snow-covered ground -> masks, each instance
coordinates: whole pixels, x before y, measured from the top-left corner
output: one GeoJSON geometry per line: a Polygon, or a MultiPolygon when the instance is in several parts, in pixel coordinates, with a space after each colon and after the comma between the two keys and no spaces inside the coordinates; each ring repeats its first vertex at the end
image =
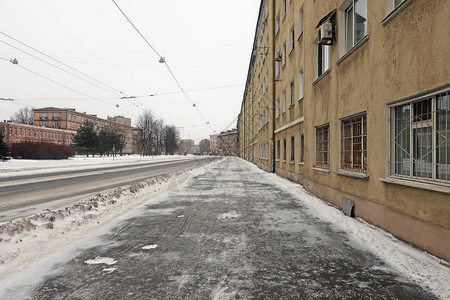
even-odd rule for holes
{"type": "MultiPolygon", "coordinates": [[[[105,194],[86,199],[61,209],[43,212],[30,217],[0,224],[0,281],[23,269],[32,263],[57,251],[78,240],[142,203],[197,174],[204,172],[210,167],[206,165],[200,168],[166,176],[114,190],[105,194]]],[[[391,235],[359,219],[355,219],[344,216],[341,211],[305,191],[303,187],[273,174],[264,173],[268,184],[275,184],[294,195],[315,215],[347,231],[355,244],[377,255],[388,264],[381,268],[388,268],[409,276],[412,280],[428,287],[443,299],[450,299],[450,263],[417,249],[397,239],[391,235]]],[[[32,172],[43,172],[50,169],[59,169],[70,170],[78,168],[95,167],[106,165],[167,159],[187,159],[183,156],[155,157],[118,157],[114,160],[104,157],[88,158],[80,156],[66,161],[36,161],[30,162],[14,160],[6,163],[0,163],[0,177],[12,174],[23,175],[32,172]]],[[[222,218],[230,218],[234,216],[224,214],[222,218]]]]}
{"type": "Polygon", "coordinates": [[[392,235],[376,227],[371,225],[359,218],[351,218],[344,215],[341,210],[329,204],[323,200],[309,193],[300,185],[278,176],[274,174],[266,174],[270,177],[270,181],[300,198],[302,204],[306,205],[313,215],[334,225],[341,228],[346,231],[354,244],[375,254],[389,264],[380,268],[390,268],[410,278],[422,286],[426,286],[432,291],[443,299],[450,299],[450,263],[418,249],[396,238],[392,235]]]}
{"type": "Polygon", "coordinates": [[[167,160],[176,160],[193,158],[190,156],[169,155],[165,156],[147,156],[131,155],[110,157],[104,156],[87,157],[84,155],[80,155],[63,160],[39,160],[17,159],[12,159],[4,162],[0,162],[0,177],[8,177],[25,175],[58,171],[65,171],[83,169],[88,169],[92,168],[135,164],[139,164],[145,162],[153,162],[167,160]]]}

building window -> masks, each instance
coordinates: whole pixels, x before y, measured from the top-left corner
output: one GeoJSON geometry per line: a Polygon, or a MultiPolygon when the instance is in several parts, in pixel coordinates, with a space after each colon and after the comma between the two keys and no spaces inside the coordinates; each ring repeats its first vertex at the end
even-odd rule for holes
{"type": "Polygon", "coordinates": [[[284,66],[286,62],[286,42],[284,42],[282,50],[282,66],[284,66]]]}
{"type": "Polygon", "coordinates": [[[280,158],[280,140],[277,140],[277,157],[276,157],[278,161],[280,158]]]}
{"type": "Polygon", "coordinates": [[[290,84],[290,107],[293,107],[295,103],[295,89],[294,82],[293,80],[290,84]]]}
{"type": "Polygon", "coordinates": [[[285,16],[286,16],[287,8],[287,1],[285,0],[283,0],[283,7],[282,5],[283,13],[283,20],[285,16]]]}
{"type": "Polygon", "coordinates": [[[278,77],[280,73],[281,65],[280,66],[281,62],[279,61],[275,61],[275,77],[278,77]]]}
{"type": "Polygon", "coordinates": [[[277,119],[280,115],[280,98],[277,98],[276,103],[276,117],[277,119]]]}
{"type": "Polygon", "coordinates": [[[302,69],[299,73],[299,100],[302,100],[303,98],[303,83],[304,85],[303,76],[303,71],[302,69]]]}
{"type": "Polygon", "coordinates": [[[345,15],[345,38],[346,52],[350,49],[367,35],[367,0],[352,0],[349,5],[344,9],[345,15]]]}
{"type": "Polygon", "coordinates": [[[330,164],[329,163],[329,124],[318,127],[316,127],[316,134],[315,165],[317,167],[322,167],[329,168],[330,164]]]}
{"type": "Polygon", "coordinates": [[[31,129],[28,129],[28,135],[30,138],[31,134],[31,129]]]}
{"type": "Polygon", "coordinates": [[[291,136],[291,148],[290,157],[290,161],[293,162],[295,161],[295,140],[294,136],[291,136]]]}
{"type": "Polygon", "coordinates": [[[276,21],[275,26],[276,35],[277,35],[280,29],[280,14],[279,11],[276,17],[276,21]]]}
{"type": "Polygon", "coordinates": [[[301,134],[300,137],[300,143],[299,147],[300,151],[300,163],[304,163],[304,134],[301,134]]]}
{"type": "Polygon", "coordinates": [[[19,135],[17,133],[17,129],[18,128],[14,127],[14,136],[15,136],[19,135]]]}
{"type": "Polygon", "coordinates": [[[367,173],[367,120],[366,113],[365,113],[341,120],[341,169],[346,170],[363,173],[367,173]]]}
{"type": "Polygon", "coordinates": [[[22,136],[22,128],[19,128],[19,136],[22,136]]]}
{"type": "Polygon", "coordinates": [[[404,2],[408,1],[406,0],[386,0],[386,14],[389,14],[398,7],[404,2]]]}
{"type": "Polygon", "coordinates": [[[286,139],[283,139],[283,161],[286,161],[287,144],[286,139]]]}
{"type": "Polygon", "coordinates": [[[290,52],[292,52],[295,46],[296,37],[295,36],[295,28],[293,24],[290,31],[290,52]]]}
{"type": "Polygon", "coordinates": [[[284,90],[282,94],[282,113],[285,113],[286,111],[286,99],[287,101],[286,97],[287,98],[286,94],[286,90],[284,90]]]}
{"type": "Polygon", "coordinates": [[[391,0],[393,1],[393,5],[394,9],[398,7],[401,3],[405,1],[406,0],[391,0]]]}
{"type": "Polygon", "coordinates": [[[299,36],[301,36],[303,32],[304,22],[304,4],[302,4],[300,8],[299,19],[299,36]]]}
{"type": "Polygon", "coordinates": [[[399,105],[391,106],[391,174],[399,176],[437,182],[450,183],[450,89],[444,92],[423,98],[416,99],[399,105]]]}
{"type": "Polygon", "coordinates": [[[330,65],[330,59],[329,46],[325,45],[320,45],[317,40],[315,43],[315,77],[316,79],[326,72],[329,69],[330,65]]]}

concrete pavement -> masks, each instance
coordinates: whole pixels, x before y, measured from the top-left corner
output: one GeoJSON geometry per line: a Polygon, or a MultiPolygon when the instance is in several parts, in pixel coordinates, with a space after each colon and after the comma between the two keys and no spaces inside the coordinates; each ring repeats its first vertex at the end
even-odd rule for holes
{"type": "Polygon", "coordinates": [[[237,158],[226,158],[203,174],[173,189],[166,194],[148,202],[134,213],[114,224],[108,229],[95,234],[89,245],[77,251],[59,255],[66,258],[47,268],[33,268],[27,271],[40,280],[36,284],[21,282],[1,296],[13,299],[28,297],[34,299],[435,299],[434,294],[388,269],[386,262],[352,244],[345,231],[338,231],[330,224],[312,215],[300,200],[284,189],[270,182],[265,173],[249,163],[237,158]]]}

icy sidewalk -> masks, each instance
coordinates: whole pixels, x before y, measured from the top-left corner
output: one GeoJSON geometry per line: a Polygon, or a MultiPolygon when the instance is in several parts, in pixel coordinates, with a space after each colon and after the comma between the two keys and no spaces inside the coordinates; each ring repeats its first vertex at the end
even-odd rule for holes
{"type": "Polygon", "coordinates": [[[360,218],[350,218],[346,216],[337,208],[307,192],[302,186],[274,174],[266,174],[266,177],[278,186],[287,190],[294,195],[298,197],[300,202],[308,207],[312,214],[332,224],[337,228],[345,230],[352,241],[361,247],[373,253],[388,264],[388,267],[402,274],[417,283],[430,289],[443,299],[450,299],[450,263],[418,249],[396,238],[389,233],[369,224],[360,218]]]}
{"type": "Polygon", "coordinates": [[[213,165],[181,184],[175,178],[170,189],[96,231],[54,255],[38,262],[6,282],[0,282],[0,295],[25,295],[34,299],[65,299],[84,298],[107,299],[149,299],[153,298],[184,299],[436,299],[432,293],[443,299],[448,299],[448,265],[427,254],[412,248],[361,221],[344,217],[341,212],[302,190],[301,186],[262,171],[255,166],[238,158],[229,157],[213,165]],[[403,270],[401,264],[410,264],[403,270]]]}

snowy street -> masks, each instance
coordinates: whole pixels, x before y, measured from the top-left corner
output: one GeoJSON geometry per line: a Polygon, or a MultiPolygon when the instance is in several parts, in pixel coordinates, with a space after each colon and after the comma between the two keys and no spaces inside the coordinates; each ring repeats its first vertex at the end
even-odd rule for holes
{"type": "MultiPolygon", "coordinates": [[[[236,157],[229,157],[211,164],[188,178],[179,174],[171,178],[161,193],[153,193],[154,185],[149,185],[150,192],[141,187],[145,193],[123,193],[125,198],[142,197],[142,204],[129,208],[127,214],[118,214],[103,226],[83,233],[66,232],[84,237],[52,251],[50,256],[41,256],[38,260],[10,276],[5,276],[7,261],[0,265],[0,299],[448,299],[450,295],[449,280],[450,268],[448,263],[410,246],[360,220],[346,217],[337,209],[304,191],[301,186],[259,169],[254,165],[236,157]]],[[[9,240],[3,235],[0,241],[0,253],[16,240],[12,236],[9,240]]],[[[58,229],[55,221],[55,229],[47,229],[46,233],[30,231],[30,235],[41,236],[58,229]]],[[[21,233],[21,241],[33,239],[21,233]]],[[[40,245],[40,250],[44,252],[47,245],[40,245]]],[[[68,238],[62,233],[58,239],[68,238]]]]}
{"type": "MultiPolygon", "coordinates": [[[[136,182],[144,181],[150,178],[185,169],[214,159],[210,157],[193,157],[176,156],[163,159],[154,159],[122,160],[117,164],[99,164],[99,158],[87,159],[90,164],[81,168],[69,165],[62,168],[39,167],[31,172],[10,169],[3,170],[7,176],[0,176],[0,222],[6,221],[20,217],[24,217],[43,210],[57,208],[98,193],[136,182]]],[[[4,163],[0,166],[17,167],[20,161],[16,160],[12,164],[4,163]]],[[[65,162],[70,165],[70,161],[56,162],[61,164],[65,162]]],[[[111,156],[110,162],[115,162],[111,156]]],[[[50,161],[46,162],[51,165],[50,161]]]]}

